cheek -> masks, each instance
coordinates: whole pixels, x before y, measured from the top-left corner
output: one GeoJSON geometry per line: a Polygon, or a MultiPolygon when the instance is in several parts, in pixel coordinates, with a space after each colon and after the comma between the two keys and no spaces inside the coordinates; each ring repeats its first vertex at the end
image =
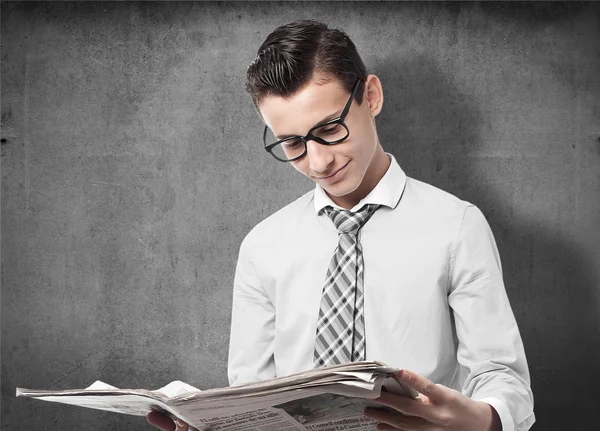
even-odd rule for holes
{"type": "Polygon", "coordinates": [[[360,149],[363,154],[370,154],[374,152],[377,146],[377,136],[374,131],[372,123],[368,122],[368,123],[364,124],[362,130],[363,132],[360,137],[360,141],[361,147],[360,149]]]}
{"type": "Polygon", "coordinates": [[[372,126],[368,119],[362,119],[353,127],[355,128],[354,133],[351,133],[352,141],[353,139],[354,144],[359,146],[358,151],[365,151],[365,146],[369,146],[370,141],[372,141],[372,126]]]}
{"type": "Polygon", "coordinates": [[[370,134],[367,130],[363,130],[363,133],[358,134],[354,136],[353,145],[353,153],[359,158],[361,162],[365,162],[365,160],[372,151],[374,149],[372,144],[373,140],[370,134]]]}

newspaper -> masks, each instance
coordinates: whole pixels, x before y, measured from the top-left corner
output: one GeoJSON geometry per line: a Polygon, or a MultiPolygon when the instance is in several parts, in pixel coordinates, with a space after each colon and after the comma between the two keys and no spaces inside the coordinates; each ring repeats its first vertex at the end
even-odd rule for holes
{"type": "Polygon", "coordinates": [[[251,430],[266,431],[308,431],[375,430],[377,423],[365,417],[362,413],[367,406],[385,408],[369,399],[378,397],[383,390],[414,398],[419,394],[396,378],[398,370],[380,362],[364,361],[326,367],[244,385],[202,391],[180,381],[175,381],[158,390],[130,389],[119,389],[98,381],[86,389],[58,390],[54,391],[17,388],[17,397],[26,397],[127,414],[144,416],[153,409],[174,418],[180,418],[200,431],[230,431],[251,430]]]}

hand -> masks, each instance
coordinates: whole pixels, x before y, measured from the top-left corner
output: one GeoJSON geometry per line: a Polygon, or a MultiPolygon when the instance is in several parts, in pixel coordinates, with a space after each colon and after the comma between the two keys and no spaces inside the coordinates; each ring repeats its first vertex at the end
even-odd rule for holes
{"type": "Polygon", "coordinates": [[[163,431],[188,431],[188,425],[184,422],[178,419],[179,420],[174,421],[169,417],[156,411],[151,411],[146,417],[148,422],[163,431]]]}
{"type": "Polygon", "coordinates": [[[401,370],[398,374],[398,379],[420,392],[418,399],[413,399],[387,392],[382,392],[380,397],[373,400],[398,411],[391,412],[376,408],[367,408],[364,413],[367,417],[379,422],[377,430],[430,431],[438,430],[463,431],[501,431],[501,423],[498,415],[494,408],[484,402],[472,400],[455,390],[434,383],[423,377],[406,370],[401,370]]]}

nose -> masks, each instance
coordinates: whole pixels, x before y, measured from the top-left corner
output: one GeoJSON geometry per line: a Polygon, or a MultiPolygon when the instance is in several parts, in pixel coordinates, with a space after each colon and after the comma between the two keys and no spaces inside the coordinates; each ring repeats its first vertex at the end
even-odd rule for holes
{"type": "Polygon", "coordinates": [[[307,148],[307,157],[309,161],[309,167],[311,171],[316,172],[322,172],[326,171],[328,166],[333,162],[334,158],[333,153],[331,149],[328,145],[323,145],[309,139],[306,144],[307,148]]]}

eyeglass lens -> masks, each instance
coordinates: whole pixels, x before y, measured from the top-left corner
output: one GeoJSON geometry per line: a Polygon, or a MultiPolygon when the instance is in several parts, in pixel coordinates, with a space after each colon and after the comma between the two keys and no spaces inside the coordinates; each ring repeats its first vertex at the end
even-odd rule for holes
{"type": "MultiPolygon", "coordinates": [[[[313,129],[309,133],[313,137],[318,138],[328,144],[334,144],[345,139],[349,133],[347,128],[342,123],[332,123],[323,125],[313,129]]],[[[305,152],[305,144],[300,138],[294,137],[285,140],[274,146],[271,151],[278,159],[285,160],[290,160],[300,156],[305,152]]],[[[266,142],[275,142],[277,140],[270,130],[267,129],[266,142]]],[[[312,138],[309,135],[307,139],[312,138]]]]}

